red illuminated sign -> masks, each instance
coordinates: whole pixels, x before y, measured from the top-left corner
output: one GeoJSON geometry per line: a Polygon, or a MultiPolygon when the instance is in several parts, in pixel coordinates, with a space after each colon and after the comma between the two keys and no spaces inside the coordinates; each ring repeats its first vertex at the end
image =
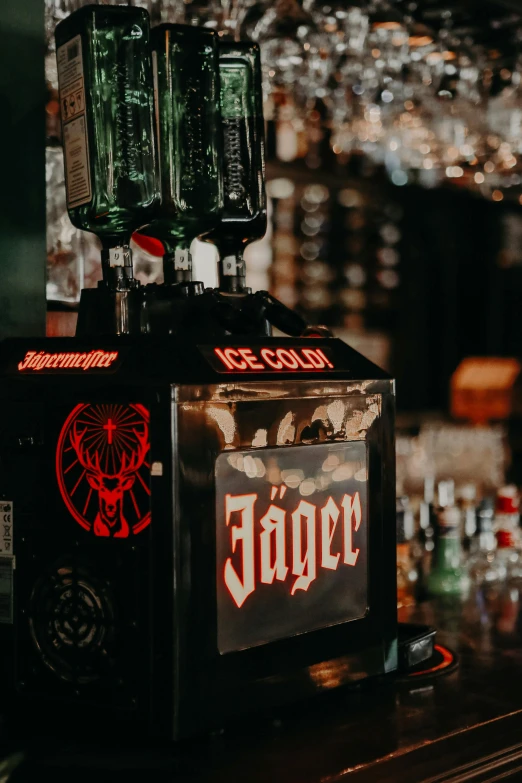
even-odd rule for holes
{"type": "Polygon", "coordinates": [[[232,652],[364,617],[368,608],[368,477],[367,444],[361,441],[341,442],[223,452],[216,460],[216,582],[218,613],[218,646],[220,653],[232,652]]]}
{"type": "Polygon", "coordinates": [[[266,512],[259,520],[260,532],[256,543],[254,530],[255,508],[258,494],[238,495],[225,495],[225,520],[231,531],[231,553],[235,552],[241,542],[241,566],[239,574],[230,557],[225,561],[224,580],[227,588],[236,605],[240,608],[256,587],[255,563],[257,547],[259,566],[259,582],[271,585],[275,579],[286,583],[289,572],[296,577],[289,586],[290,595],[294,595],[297,590],[307,591],[317,577],[318,568],[336,570],[341,564],[352,567],[356,565],[360,549],[354,549],[352,531],[358,531],[361,523],[362,513],[359,491],[353,495],[344,494],[339,507],[330,495],[322,507],[301,499],[293,512],[272,503],[266,512]],[[332,551],[332,542],[342,512],[342,523],[343,545],[336,551],[332,551]],[[287,524],[291,531],[291,552],[286,552],[287,524]],[[231,524],[231,512],[239,512],[238,524],[231,524]],[[319,551],[316,546],[318,527],[320,544],[319,551]]]}
{"type": "Polygon", "coordinates": [[[71,515],[83,528],[101,537],[125,538],[143,531],[150,523],[150,489],[149,485],[150,467],[147,457],[149,450],[149,411],[140,404],[81,404],[73,409],[62,428],[58,441],[56,456],[56,470],[61,495],[71,515]]]}
{"type": "Polygon", "coordinates": [[[87,352],[70,352],[50,353],[43,351],[28,351],[22,361],[18,363],[18,369],[20,372],[31,371],[44,371],[64,369],[87,370],[110,368],[116,361],[119,355],[119,351],[105,351],[100,349],[87,352]]]}
{"type": "Polygon", "coordinates": [[[213,367],[219,372],[286,372],[312,372],[329,371],[335,369],[330,350],[326,348],[316,348],[296,346],[282,347],[256,347],[225,346],[213,348],[208,354],[213,367]]]}

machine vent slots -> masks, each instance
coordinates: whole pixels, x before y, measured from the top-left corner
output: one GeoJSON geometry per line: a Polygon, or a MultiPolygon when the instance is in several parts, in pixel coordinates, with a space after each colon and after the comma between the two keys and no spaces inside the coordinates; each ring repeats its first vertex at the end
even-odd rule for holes
{"type": "Polygon", "coordinates": [[[107,584],[96,578],[91,567],[75,564],[72,556],[58,563],[36,582],[30,599],[29,610],[29,620],[31,636],[41,661],[60,679],[77,685],[95,682],[109,675],[114,664],[115,622],[114,603],[107,584]]]}

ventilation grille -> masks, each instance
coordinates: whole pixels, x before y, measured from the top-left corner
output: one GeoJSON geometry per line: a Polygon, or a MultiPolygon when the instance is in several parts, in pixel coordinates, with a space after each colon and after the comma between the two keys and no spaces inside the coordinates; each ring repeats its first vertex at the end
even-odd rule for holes
{"type": "Polygon", "coordinates": [[[94,575],[89,567],[74,564],[73,557],[69,563],[63,562],[58,564],[36,583],[32,592],[29,605],[29,623],[31,636],[42,661],[54,674],[64,681],[75,684],[92,683],[105,677],[112,671],[114,661],[115,623],[114,603],[108,585],[94,575]]]}

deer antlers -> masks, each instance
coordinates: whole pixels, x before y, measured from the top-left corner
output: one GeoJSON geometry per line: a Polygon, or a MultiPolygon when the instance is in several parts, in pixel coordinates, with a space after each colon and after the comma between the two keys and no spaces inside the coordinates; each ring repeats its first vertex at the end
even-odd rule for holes
{"type": "Polygon", "coordinates": [[[70,435],[71,445],[76,453],[78,460],[81,466],[90,473],[114,476],[126,476],[137,472],[143,464],[147,453],[149,449],[148,434],[148,427],[145,422],[142,433],[135,429],[133,431],[138,442],[138,446],[137,451],[133,451],[130,460],[124,451],[122,455],[120,469],[114,474],[105,474],[100,465],[100,457],[97,451],[94,454],[94,460],[90,453],[84,449],[83,438],[87,428],[86,428],[79,434],[76,421],[70,435]]]}
{"type": "Polygon", "coordinates": [[[100,465],[98,452],[95,452],[94,463],[91,456],[88,452],[85,454],[82,440],[87,428],[84,429],[81,434],[78,433],[77,426],[77,422],[75,422],[70,437],[71,443],[75,451],[81,466],[91,473],[97,474],[101,474],[102,472],[100,465]]]}
{"type": "Polygon", "coordinates": [[[135,428],[133,430],[138,442],[138,448],[137,452],[132,452],[132,456],[127,464],[127,454],[124,452],[122,456],[121,465],[118,475],[126,475],[136,473],[142,466],[149,448],[148,435],[148,427],[144,422],[144,429],[142,433],[138,432],[135,428]]]}

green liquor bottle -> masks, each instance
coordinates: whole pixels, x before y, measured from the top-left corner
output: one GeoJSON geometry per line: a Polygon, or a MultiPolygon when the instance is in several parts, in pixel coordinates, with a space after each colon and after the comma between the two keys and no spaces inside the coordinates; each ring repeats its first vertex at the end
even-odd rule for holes
{"type": "Polygon", "coordinates": [[[437,536],[435,549],[433,555],[432,567],[428,577],[427,586],[429,594],[433,596],[466,596],[470,586],[470,580],[463,563],[461,536],[461,514],[459,509],[453,505],[449,505],[438,510],[437,536]]]}
{"type": "Polygon", "coordinates": [[[71,221],[76,227],[96,234],[102,242],[103,288],[122,294],[116,297],[117,322],[114,327],[117,333],[129,331],[127,293],[138,286],[133,277],[132,260],[129,244],[132,232],[149,222],[159,199],[159,188],[154,133],[154,105],[149,16],[142,8],[104,5],[89,5],[81,8],[60,23],[55,29],[65,162],[67,205],[71,221]]]}
{"type": "Polygon", "coordinates": [[[219,272],[219,289],[226,293],[246,293],[245,276],[246,272],[243,254],[248,244],[264,236],[267,225],[265,174],[264,130],[260,52],[258,45],[250,42],[239,43],[227,40],[219,43],[219,68],[221,84],[221,105],[223,145],[224,210],[220,224],[205,238],[217,246],[220,255],[219,272]]]}
{"type": "Polygon", "coordinates": [[[192,264],[189,248],[192,240],[211,231],[219,222],[223,206],[223,187],[221,167],[222,145],[220,131],[219,82],[217,34],[208,29],[175,24],[162,24],[152,30],[152,38],[156,115],[161,183],[161,202],[156,211],[154,220],[142,233],[160,239],[164,247],[164,277],[166,284],[192,280],[192,264]]]}

